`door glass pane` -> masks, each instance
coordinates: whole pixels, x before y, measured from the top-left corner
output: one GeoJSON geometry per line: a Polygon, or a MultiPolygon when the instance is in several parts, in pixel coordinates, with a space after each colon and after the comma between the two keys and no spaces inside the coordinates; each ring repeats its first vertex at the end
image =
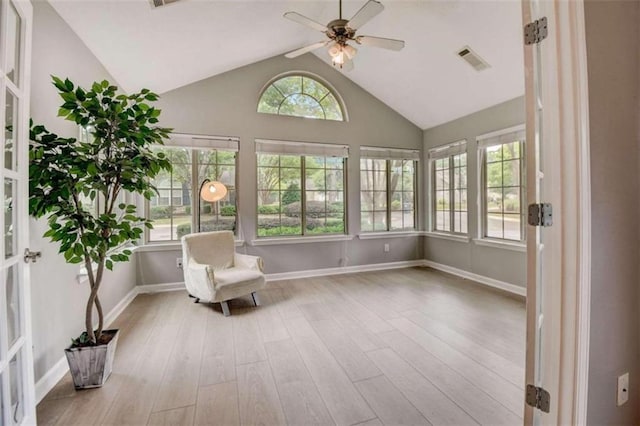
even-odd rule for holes
{"type": "Polygon", "coordinates": [[[6,72],[9,79],[17,85],[21,82],[18,81],[19,75],[20,43],[20,18],[13,5],[9,2],[8,13],[8,25],[7,30],[8,36],[7,45],[7,59],[6,72]]]}
{"type": "Polygon", "coordinates": [[[16,212],[14,202],[17,189],[17,185],[16,180],[5,178],[5,196],[4,203],[5,227],[4,231],[5,235],[5,258],[10,258],[16,254],[17,234],[16,225],[17,227],[16,212]]]}
{"type": "Polygon", "coordinates": [[[15,170],[15,164],[14,159],[16,150],[14,145],[15,137],[14,125],[17,121],[17,99],[8,89],[6,93],[5,128],[4,165],[5,168],[15,170]]]}
{"type": "Polygon", "coordinates": [[[17,280],[17,265],[14,265],[5,270],[5,277],[7,312],[7,323],[9,348],[13,345],[20,335],[20,298],[17,280]]]}
{"type": "Polygon", "coordinates": [[[20,424],[24,417],[24,403],[22,369],[22,357],[18,355],[22,352],[18,352],[11,360],[9,365],[10,395],[10,415],[9,424],[14,425],[20,424]]]}

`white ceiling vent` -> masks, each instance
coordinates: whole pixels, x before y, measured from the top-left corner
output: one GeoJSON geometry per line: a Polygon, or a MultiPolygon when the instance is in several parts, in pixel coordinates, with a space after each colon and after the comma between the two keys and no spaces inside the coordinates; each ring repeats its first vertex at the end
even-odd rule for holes
{"type": "Polygon", "coordinates": [[[483,58],[482,58],[468,46],[464,46],[461,50],[457,52],[458,56],[465,60],[468,63],[477,71],[481,71],[491,67],[483,58]]]}
{"type": "Polygon", "coordinates": [[[164,6],[171,3],[177,2],[179,0],[149,0],[151,4],[152,7],[155,8],[159,7],[164,6]]]}

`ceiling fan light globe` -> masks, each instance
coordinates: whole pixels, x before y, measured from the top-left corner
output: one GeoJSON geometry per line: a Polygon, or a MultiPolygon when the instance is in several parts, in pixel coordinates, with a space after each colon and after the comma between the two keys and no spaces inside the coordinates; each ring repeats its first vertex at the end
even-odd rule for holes
{"type": "Polygon", "coordinates": [[[343,49],[344,54],[346,55],[348,59],[353,59],[355,56],[358,50],[350,45],[345,45],[343,49]]]}
{"type": "Polygon", "coordinates": [[[328,52],[331,57],[334,58],[341,53],[341,50],[339,45],[335,43],[329,47],[328,52]]]}

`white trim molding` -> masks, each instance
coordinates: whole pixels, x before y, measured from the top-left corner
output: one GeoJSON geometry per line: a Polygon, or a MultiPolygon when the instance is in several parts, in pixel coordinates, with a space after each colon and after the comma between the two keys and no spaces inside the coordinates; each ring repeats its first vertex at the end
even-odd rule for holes
{"type": "Polygon", "coordinates": [[[358,238],[366,240],[367,239],[376,239],[395,238],[412,237],[416,237],[422,235],[422,233],[418,231],[392,231],[388,232],[378,232],[364,233],[358,234],[358,238]]]}
{"type": "Polygon", "coordinates": [[[461,235],[449,233],[441,232],[429,231],[427,232],[423,232],[422,235],[431,238],[443,239],[448,240],[467,243],[470,241],[470,237],[467,235],[461,235]]]}
{"type": "Polygon", "coordinates": [[[525,243],[517,242],[511,242],[504,240],[498,240],[483,238],[479,238],[477,239],[473,239],[474,243],[479,246],[483,246],[522,252],[526,253],[527,247],[525,243]]]}
{"type": "Polygon", "coordinates": [[[325,242],[348,241],[353,239],[353,235],[330,235],[328,236],[309,236],[293,237],[271,238],[263,238],[252,240],[250,244],[253,246],[272,245],[300,244],[307,243],[325,242]]]}
{"type": "Polygon", "coordinates": [[[186,290],[185,283],[183,282],[176,282],[172,283],[165,283],[145,285],[141,285],[137,286],[138,294],[156,293],[165,292],[175,291],[186,290]]]}
{"type": "Polygon", "coordinates": [[[406,268],[419,266],[423,266],[425,260],[413,260],[411,261],[403,261],[383,263],[359,265],[311,270],[297,271],[278,273],[266,274],[267,282],[294,279],[333,275],[337,275],[351,273],[406,268]]]}
{"type": "Polygon", "coordinates": [[[517,295],[524,297],[526,296],[526,287],[520,286],[477,274],[464,270],[450,266],[427,260],[423,260],[423,265],[440,271],[445,272],[473,281],[517,295]]]}

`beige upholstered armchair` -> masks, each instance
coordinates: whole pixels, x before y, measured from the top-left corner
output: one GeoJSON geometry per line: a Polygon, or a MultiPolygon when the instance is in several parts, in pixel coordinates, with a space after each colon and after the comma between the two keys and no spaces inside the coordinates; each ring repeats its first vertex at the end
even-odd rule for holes
{"type": "Polygon", "coordinates": [[[212,303],[221,303],[222,309],[225,316],[230,316],[227,300],[246,295],[251,294],[255,305],[259,306],[257,291],[265,286],[266,281],[263,272],[263,263],[260,257],[235,253],[234,234],[230,231],[194,233],[182,237],[183,265],[185,284],[190,295],[196,298],[196,302],[202,301],[212,303]]]}

